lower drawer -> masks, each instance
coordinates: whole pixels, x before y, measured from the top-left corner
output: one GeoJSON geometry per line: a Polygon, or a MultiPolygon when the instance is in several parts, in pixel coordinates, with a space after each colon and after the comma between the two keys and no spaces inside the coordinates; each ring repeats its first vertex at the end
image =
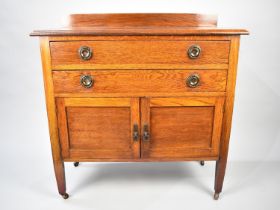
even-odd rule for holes
{"type": "Polygon", "coordinates": [[[141,93],[146,94],[151,93],[172,93],[195,92],[221,92],[225,91],[226,85],[227,71],[223,70],[108,70],[86,71],[53,71],[54,92],[58,94],[61,93],[133,93],[141,93]]]}

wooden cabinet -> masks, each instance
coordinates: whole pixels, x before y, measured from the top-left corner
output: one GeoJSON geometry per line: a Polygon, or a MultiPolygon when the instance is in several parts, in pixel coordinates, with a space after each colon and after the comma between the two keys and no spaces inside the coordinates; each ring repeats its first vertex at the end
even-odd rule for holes
{"type": "Polygon", "coordinates": [[[216,161],[215,190],[214,198],[217,199],[222,189],[226,166],[230,134],[237,66],[240,35],[249,33],[242,29],[220,29],[216,27],[217,22],[214,16],[187,14],[89,14],[85,15],[71,15],[68,29],[34,31],[31,35],[40,37],[45,89],[51,142],[55,173],[59,192],[63,197],[67,198],[64,168],[64,162],[75,162],[75,167],[81,161],[125,161],[129,162],[154,161],[216,161]]]}

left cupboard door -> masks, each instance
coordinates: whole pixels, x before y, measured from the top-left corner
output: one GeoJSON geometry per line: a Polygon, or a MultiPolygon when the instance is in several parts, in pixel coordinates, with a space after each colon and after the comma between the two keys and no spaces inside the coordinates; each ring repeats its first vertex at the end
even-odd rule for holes
{"type": "Polygon", "coordinates": [[[102,159],[134,159],[140,157],[140,137],[139,130],[140,126],[139,107],[139,98],[56,98],[57,113],[60,142],[64,160],[75,161],[102,159]]]}

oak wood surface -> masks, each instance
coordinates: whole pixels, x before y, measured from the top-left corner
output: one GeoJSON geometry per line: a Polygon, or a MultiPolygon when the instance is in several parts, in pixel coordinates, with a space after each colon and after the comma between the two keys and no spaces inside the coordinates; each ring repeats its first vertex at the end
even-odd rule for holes
{"type": "MultiPolygon", "coordinates": [[[[130,144],[130,137],[131,133],[130,128],[130,108],[126,107],[67,107],[67,119],[69,132],[70,148],[74,150],[78,149],[83,150],[110,150],[109,152],[113,152],[111,150],[117,150],[125,157],[128,155],[129,158],[131,156],[130,151],[131,151],[130,144]],[[126,152],[130,152],[127,155],[126,152]]],[[[97,156],[106,157],[102,153],[97,156]]]]}
{"type": "MultiPolygon", "coordinates": [[[[130,106],[131,112],[130,110],[131,116],[131,124],[130,122],[132,138],[131,142],[133,153],[134,160],[135,159],[139,159],[140,155],[141,147],[140,143],[141,139],[140,137],[141,137],[140,129],[141,125],[140,112],[141,112],[140,107],[140,99],[138,98],[131,98],[131,102],[130,106]],[[135,140],[133,136],[135,131],[138,132],[138,136],[135,140]],[[134,127],[135,125],[137,126],[137,130],[136,131],[134,127]]],[[[120,100],[122,100],[121,98],[120,100]]]]}
{"type": "Polygon", "coordinates": [[[194,97],[199,96],[203,97],[208,96],[225,96],[227,92],[197,92],[191,91],[193,92],[150,92],[148,95],[147,92],[141,92],[121,93],[97,93],[93,92],[89,93],[54,93],[55,97],[63,97],[67,98],[69,97],[86,98],[93,97],[91,98],[106,97],[110,98],[115,97],[121,97],[119,98],[126,97],[148,97],[146,96],[153,97],[194,97]]]}
{"type": "Polygon", "coordinates": [[[140,13],[138,14],[78,14],[70,15],[68,19],[68,26],[59,29],[43,30],[35,30],[29,35],[34,36],[68,36],[77,35],[81,36],[90,35],[168,35],[172,34],[181,35],[192,35],[196,34],[203,35],[226,35],[224,34],[235,35],[248,34],[248,31],[243,29],[227,29],[217,28],[217,17],[213,15],[191,14],[175,14],[167,13],[163,14],[157,13],[140,13]]]}
{"type": "Polygon", "coordinates": [[[58,134],[58,125],[56,115],[56,110],[52,79],[51,66],[51,59],[49,45],[49,41],[47,37],[42,37],[44,38],[40,38],[40,48],[41,52],[42,64],[44,80],[44,84],[46,101],[46,105],[48,116],[49,130],[53,162],[55,175],[57,183],[58,190],[61,195],[64,195],[66,192],[66,185],[64,165],[61,152],[61,147],[58,134]]]}
{"type": "Polygon", "coordinates": [[[204,28],[202,27],[195,28],[189,27],[190,28],[176,27],[167,27],[169,28],[162,27],[157,27],[149,28],[145,27],[131,28],[125,28],[121,27],[117,28],[87,27],[81,27],[79,28],[67,28],[47,30],[36,30],[31,33],[30,36],[120,36],[124,35],[129,36],[142,36],[155,35],[162,36],[177,35],[181,36],[198,35],[215,35],[213,36],[222,35],[220,36],[229,35],[248,35],[249,33],[247,30],[241,29],[217,28],[207,27],[204,28]]]}
{"type": "MultiPolygon", "coordinates": [[[[204,161],[202,160],[209,161],[216,161],[218,158],[218,156],[209,156],[189,157],[175,157],[155,158],[142,158],[144,157],[138,158],[124,158],[126,159],[118,158],[91,158],[79,157],[79,155],[78,153],[74,159],[74,157],[70,158],[64,158],[64,162],[173,162],[192,161],[204,161]]],[[[89,150],[87,151],[90,155],[91,154],[89,150]]]]}
{"type": "Polygon", "coordinates": [[[150,139],[146,141],[142,140],[142,144],[141,157],[146,158],[163,158],[186,157],[213,156],[218,155],[220,137],[222,121],[223,104],[224,98],[207,97],[203,98],[184,98],[145,98],[141,99],[142,118],[142,136],[144,131],[144,125],[148,125],[148,129],[150,134],[150,139]]]}
{"type": "Polygon", "coordinates": [[[59,131],[61,144],[64,158],[74,158],[78,157],[97,158],[139,158],[139,140],[137,141],[132,140],[132,135],[133,123],[139,123],[139,99],[135,98],[130,99],[128,98],[85,98],[81,99],[75,98],[57,98],[58,113],[58,117],[61,128],[59,131]]]}
{"type": "Polygon", "coordinates": [[[166,27],[170,26],[183,27],[217,27],[217,15],[190,14],[186,14],[180,13],[175,14],[169,13],[125,13],[123,14],[73,14],[69,15],[68,25],[72,27],[88,27],[92,26],[99,27],[144,27],[153,27],[157,26],[166,27]]]}
{"type": "Polygon", "coordinates": [[[66,106],[76,107],[80,107],[82,106],[87,107],[85,106],[103,107],[129,107],[131,104],[131,99],[129,98],[120,98],[122,99],[116,98],[64,98],[64,102],[66,106]]]}
{"type": "Polygon", "coordinates": [[[69,155],[69,132],[67,120],[67,114],[65,104],[65,100],[62,98],[56,98],[57,119],[59,131],[59,138],[61,147],[61,151],[62,157],[69,157],[70,153],[69,155]]]}
{"type": "Polygon", "coordinates": [[[205,36],[197,35],[178,36],[176,35],[160,36],[156,35],[138,36],[131,36],[123,35],[121,36],[52,36],[48,37],[50,42],[67,41],[231,41],[232,35],[222,35],[224,36],[218,35],[203,35],[205,36]]]}
{"type": "Polygon", "coordinates": [[[227,71],[221,70],[131,70],[133,71],[125,70],[110,70],[112,71],[105,70],[87,71],[53,71],[53,76],[54,90],[55,94],[64,93],[72,94],[83,93],[112,93],[126,94],[138,92],[142,93],[147,96],[151,93],[166,93],[168,92],[173,93],[196,92],[221,92],[225,91],[226,85],[227,71]],[[89,75],[93,78],[94,82],[93,86],[90,88],[86,88],[81,85],[80,78],[84,75],[89,75]],[[187,79],[191,75],[197,75],[201,78],[198,86],[193,88],[189,87],[186,83],[187,79]]]}
{"type": "Polygon", "coordinates": [[[226,89],[227,93],[225,104],[223,120],[223,125],[221,137],[220,152],[220,156],[216,163],[215,186],[214,185],[215,191],[216,193],[220,193],[222,190],[225,173],[226,169],[227,161],[230,136],[232,120],[233,108],[234,102],[235,90],[237,71],[238,59],[239,47],[240,37],[234,37],[231,42],[230,55],[230,66],[228,72],[227,91],[226,89]]]}
{"type": "Polygon", "coordinates": [[[166,68],[170,69],[179,68],[211,68],[224,69],[228,67],[229,42],[225,41],[122,41],[118,42],[114,41],[75,41],[71,42],[50,42],[52,61],[52,68],[57,70],[62,69],[113,69],[150,68],[166,68]],[[81,46],[87,46],[91,48],[93,52],[93,57],[89,60],[82,60],[79,56],[78,51],[81,46]],[[199,45],[201,48],[201,55],[196,59],[192,59],[188,57],[187,52],[192,45],[199,45]]]}
{"type": "MultiPolygon", "coordinates": [[[[150,115],[151,137],[150,150],[159,151],[166,149],[170,150],[170,153],[178,153],[177,149],[178,150],[183,150],[183,152],[185,148],[211,148],[211,140],[213,124],[214,107],[171,107],[156,107],[150,108],[151,116],[150,115]]],[[[185,155],[186,154],[178,154],[181,155],[185,155]]]]}

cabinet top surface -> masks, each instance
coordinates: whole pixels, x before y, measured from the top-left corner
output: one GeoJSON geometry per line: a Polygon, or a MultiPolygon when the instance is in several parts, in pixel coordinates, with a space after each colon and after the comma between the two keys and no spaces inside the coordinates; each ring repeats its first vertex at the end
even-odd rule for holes
{"type": "Polygon", "coordinates": [[[45,30],[35,30],[29,35],[34,36],[68,36],[109,35],[182,35],[247,35],[248,31],[244,29],[227,29],[217,28],[217,15],[186,14],[152,13],[147,14],[141,13],[135,14],[74,14],[69,16],[67,26],[59,29],[45,30]]]}

